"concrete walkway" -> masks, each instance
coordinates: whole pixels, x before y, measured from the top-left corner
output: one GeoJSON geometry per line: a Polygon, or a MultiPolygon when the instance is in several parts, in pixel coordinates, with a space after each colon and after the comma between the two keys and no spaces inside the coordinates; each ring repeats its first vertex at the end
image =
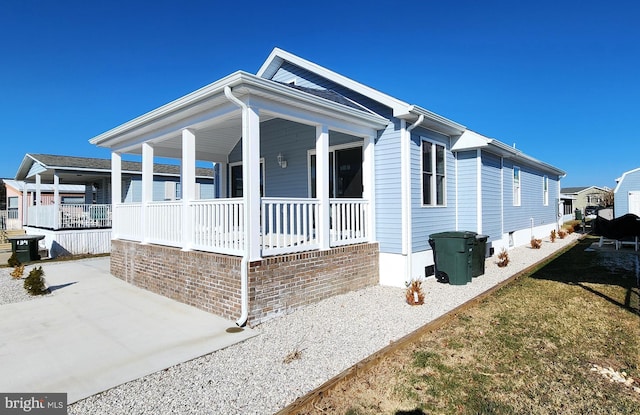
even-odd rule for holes
{"type": "MultiPolygon", "coordinates": [[[[130,285],[112,276],[109,271],[109,257],[75,261],[41,263],[47,284],[54,292],[44,298],[0,306],[0,392],[66,392],[71,403],[121,384],[212,352],[244,340],[258,333],[249,329],[238,329],[233,322],[130,285]]],[[[27,266],[26,275],[32,266],[27,266]]]]}

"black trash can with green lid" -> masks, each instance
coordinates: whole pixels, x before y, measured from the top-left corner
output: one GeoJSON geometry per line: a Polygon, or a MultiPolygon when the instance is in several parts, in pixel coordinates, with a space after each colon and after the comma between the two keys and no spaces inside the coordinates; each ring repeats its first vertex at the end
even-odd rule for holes
{"type": "Polygon", "coordinates": [[[429,243],[433,250],[434,259],[436,272],[446,274],[451,285],[464,285],[472,281],[472,268],[473,250],[475,242],[476,233],[467,231],[451,231],[432,234],[430,236],[429,243]]]}
{"type": "Polygon", "coordinates": [[[17,260],[21,263],[26,263],[38,260],[40,260],[39,249],[38,250],[39,241],[46,237],[43,235],[20,235],[6,238],[11,242],[12,250],[16,255],[17,260]]]}
{"type": "Polygon", "coordinates": [[[474,243],[472,257],[472,277],[476,277],[485,274],[486,245],[487,241],[489,237],[488,235],[477,234],[474,239],[474,243]]]}

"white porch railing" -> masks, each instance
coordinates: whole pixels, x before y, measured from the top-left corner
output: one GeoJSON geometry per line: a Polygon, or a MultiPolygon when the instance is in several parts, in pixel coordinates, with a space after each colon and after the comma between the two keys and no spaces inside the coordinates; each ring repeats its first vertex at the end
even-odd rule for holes
{"type": "Polygon", "coordinates": [[[64,204],[59,206],[56,211],[56,205],[49,205],[29,206],[27,210],[27,225],[32,226],[51,229],[78,229],[107,228],[111,227],[111,220],[112,216],[111,205],[107,204],[64,204]],[[59,217],[56,225],[56,215],[59,217]]]}
{"type": "MultiPolygon", "coordinates": [[[[59,229],[78,228],[102,228],[111,227],[111,223],[112,213],[110,204],[67,204],[63,205],[59,205],[60,211],[59,229]]],[[[46,206],[40,206],[41,208],[46,207],[54,208],[53,204],[46,206]]]]}
{"type": "Polygon", "coordinates": [[[181,201],[165,201],[161,202],[149,202],[146,207],[145,221],[146,223],[145,230],[146,235],[145,242],[179,247],[183,245],[182,224],[183,216],[183,207],[181,201]]]}
{"type": "Polygon", "coordinates": [[[127,203],[114,205],[114,214],[117,219],[114,223],[113,230],[113,236],[116,238],[136,241],[141,242],[144,236],[142,220],[142,203],[127,203]]]}
{"type": "MultiPolygon", "coordinates": [[[[227,199],[198,200],[188,203],[190,220],[189,240],[184,240],[183,225],[184,204],[180,202],[151,202],[146,205],[144,229],[141,223],[143,205],[138,203],[134,204],[120,204],[115,207],[117,218],[114,229],[114,237],[118,238],[179,247],[187,247],[198,250],[234,255],[243,255],[245,248],[244,202],[240,197],[227,199]]],[[[267,256],[320,249],[318,222],[320,205],[318,199],[296,198],[262,198],[261,207],[261,236],[262,255],[267,256]]],[[[329,241],[331,246],[338,246],[366,242],[369,236],[367,232],[368,220],[368,202],[361,199],[330,199],[331,225],[329,241]]]]}
{"type": "Polygon", "coordinates": [[[241,255],[245,250],[244,235],[244,202],[240,197],[231,199],[199,200],[190,203],[192,223],[192,245],[194,249],[234,255],[241,255]]]}
{"type": "Polygon", "coordinates": [[[367,219],[368,205],[368,201],[361,199],[330,199],[331,219],[331,223],[330,242],[331,246],[338,246],[366,242],[370,236],[367,233],[368,217],[367,219]]]}
{"type": "Polygon", "coordinates": [[[261,220],[262,228],[262,252],[263,256],[312,250],[319,248],[319,244],[316,226],[319,213],[319,201],[314,199],[269,198],[262,198],[261,220]]]}

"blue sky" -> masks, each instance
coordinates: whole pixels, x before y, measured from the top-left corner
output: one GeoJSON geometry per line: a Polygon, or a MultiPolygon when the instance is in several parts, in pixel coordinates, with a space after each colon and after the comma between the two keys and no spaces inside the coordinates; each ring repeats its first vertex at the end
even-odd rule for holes
{"type": "Polygon", "coordinates": [[[240,69],[255,73],[274,47],[279,47],[402,100],[422,106],[478,132],[517,147],[525,153],[567,171],[562,186],[613,186],[622,173],[640,166],[640,142],[634,132],[639,113],[640,85],[640,7],[636,1],[555,1],[515,2],[511,1],[401,2],[351,1],[291,2],[276,0],[269,2],[173,1],[91,1],[3,0],[0,8],[0,136],[4,145],[0,155],[0,177],[14,177],[25,153],[44,153],[108,158],[110,152],[87,143],[94,136],[240,69]]]}

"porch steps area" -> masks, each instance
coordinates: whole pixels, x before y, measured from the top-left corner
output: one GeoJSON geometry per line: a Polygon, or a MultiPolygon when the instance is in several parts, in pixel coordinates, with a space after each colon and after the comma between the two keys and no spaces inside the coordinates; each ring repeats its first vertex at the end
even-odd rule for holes
{"type": "Polygon", "coordinates": [[[11,244],[7,238],[10,237],[24,235],[26,232],[22,229],[18,230],[5,230],[0,232],[0,252],[11,251],[11,244]]]}

